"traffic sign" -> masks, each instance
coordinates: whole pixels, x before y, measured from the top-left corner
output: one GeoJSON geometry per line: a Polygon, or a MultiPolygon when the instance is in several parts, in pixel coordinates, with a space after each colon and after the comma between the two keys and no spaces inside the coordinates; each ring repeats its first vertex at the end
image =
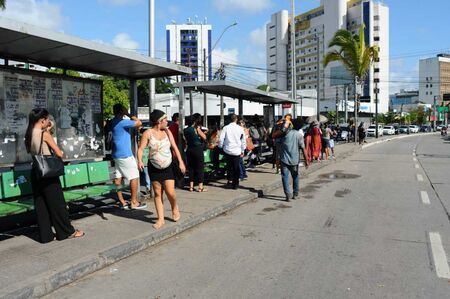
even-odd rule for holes
{"type": "Polygon", "coordinates": [[[282,106],[282,108],[287,109],[292,107],[292,104],[290,103],[283,103],[282,106]]]}

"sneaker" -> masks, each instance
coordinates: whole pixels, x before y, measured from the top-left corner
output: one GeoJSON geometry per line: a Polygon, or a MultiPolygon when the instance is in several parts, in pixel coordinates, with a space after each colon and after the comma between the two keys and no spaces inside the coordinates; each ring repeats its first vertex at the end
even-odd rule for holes
{"type": "Polygon", "coordinates": [[[138,210],[145,209],[147,208],[147,204],[140,202],[139,201],[139,205],[134,207],[130,205],[130,209],[134,210],[138,210]]]}
{"type": "Polygon", "coordinates": [[[286,195],[286,202],[290,202],[291,197],[292,195],[288,193],[286,195]]]}
{"type": "Polygon", "coordinates": [[[125,210],[130,210],[130,206],[128,202],[126,205],[122,205],[121,204],[120,209],[125,210]]]}
{"type": "Polygon", "coordinates": [[[298,199],[299,196],[298,193],[293,193],[292,199],[294,200],[298,199]]]}

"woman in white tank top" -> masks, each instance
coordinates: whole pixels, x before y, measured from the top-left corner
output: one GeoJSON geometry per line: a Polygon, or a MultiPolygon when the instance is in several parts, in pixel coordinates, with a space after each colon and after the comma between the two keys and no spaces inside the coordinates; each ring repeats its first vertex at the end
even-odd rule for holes
{"type": "Polygon", "coordinates": [[[153,127],[147,130],[142,134],[137,155],[138,161],[138,168],[142,171],[145,165],[142,160],[144,148],[148,146],[149,150],[149,157],[148,166],[149,174],[155,195],[154,199],[156,211],[158,217],[157,221],[152,225],[156,229],[161,228],[164,224],[164,209],[162,201],[164,190],[171,205],[173,221],[178,221],[180,218],[180,214],[176,199],[175,184],[175,178],[172,169],[172,150],[178,162],[181,172],[184,174],[186,170],[185,165],[171,132],[167,128],[167,116],[164,112],[155,109],[150,115],[150,119],[153,123],[153,127]]]}

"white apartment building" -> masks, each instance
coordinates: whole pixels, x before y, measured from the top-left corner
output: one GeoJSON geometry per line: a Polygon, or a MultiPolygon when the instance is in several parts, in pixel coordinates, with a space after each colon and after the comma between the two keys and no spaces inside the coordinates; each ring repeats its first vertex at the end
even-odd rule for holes
{"type": "MultiPolygon", "coordinates": [[[[331,50],[327,46],[337,30],[346,29],[359,35],[359,27],[362,22],[366,25],[365,38],[367,46],[377,45],[380,49],[379,60],[372,65],[362,91],[360,112],[375,113],[375,81],[378,85],[379,112],[383,113],[388,111],[389,97],[389,9],[385,4],[371,0],[321,0],[320,6],[314,9],[295,17],[295,51],[297,90],[315,89],[319,86],[320,111],[333,110],[337,106],[340,112],[345,109],[343,103],[346,85],[353,90],[353,80],[343,66],[337,62],[330,63],[325,69],[322,63],[324,55],[331,50]]],[[[287,11],[281,11],[272,15],[271,20],[267,26],[267,51],[268,85],[277,90],[289,90],[291,86],[291,78],[290,19],[287,11]]],[[[349,112],[353,110],[353,102],[347,106],[349,112]]],[[[350,100],[354,100],[351,95],[350,100]]]]}
{"type": "Polygon", "coordinates": [[[177,77],[179,81],[203,81],[204,75],[204,51],[206,55],[206,80],[212,80],[212,63],[211,48],[212,26],[207,24],[206,23],[206,19],[202,22],[192,22],[189,18],[186,24],[178,24],[174,23],[166,26],[166,50],[167,55],[166,59],[168,62],[177,63],[192,68],[192,75],[186,75],[177,77]]]}
{"type": "Polygon", "coordinates": [[[446,105],[450,100],[450,54],[440,54],[435,57],[421,60],[419,62],[419,100],[424,103],[433,105],[436,98],[436,105],[440,105],[444,101],[446,105]]]}

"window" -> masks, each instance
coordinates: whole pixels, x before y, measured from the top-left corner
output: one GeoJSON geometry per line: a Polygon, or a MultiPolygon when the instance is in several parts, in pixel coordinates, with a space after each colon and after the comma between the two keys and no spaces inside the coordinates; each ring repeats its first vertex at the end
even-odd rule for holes
{"type": "Polygon", "coordinates": [[[271,40],[270,41],[277,39],[274,37],[269,39],[271,40]]]}
{"type": "Polygon", "coordinates": [[[428,88],[429,86],[427,83],[425,87],[428,88]]]}
{"type": "Polygon", "coordinates": [[[374,18],[375,22],[376,21],[380,19],[379,15],[375,15],[374,18]]]}
{"type": "Polygon", "coordinates": [[[379,41],[380,39],[380,37],[376,36],[375,38],[374,36],[374,41],[379,41]]]}
{"type": "Polygon", "coordinates": [[[432,86],[434,85],[430,84],[430,88],[434,87],[432,86]]]}
{"type": "Polygon", "coordinates": [[[428,95],[428,92],[426,92],[426,95],[428,95]]]}
{"type": "Polygon", "coordinates": [[[431,96],[433,94],[431,90],[430,93],[431,96]]]}
{"type": "Polygon", "coordinates": [[[374,31],[379,31],[379,26],[374,26],[374,31]]]}
{"type": "Polygon", "coordinates": [[[376,73],[380,72],[380,69],[379,68],[375,68],[374,71],[376,73]]]}
{"type": "Polygon", "coordinates": [[[277,46],[274,46],[270,47],[270,49],[275,49],[276,47],[277,46]]]}

